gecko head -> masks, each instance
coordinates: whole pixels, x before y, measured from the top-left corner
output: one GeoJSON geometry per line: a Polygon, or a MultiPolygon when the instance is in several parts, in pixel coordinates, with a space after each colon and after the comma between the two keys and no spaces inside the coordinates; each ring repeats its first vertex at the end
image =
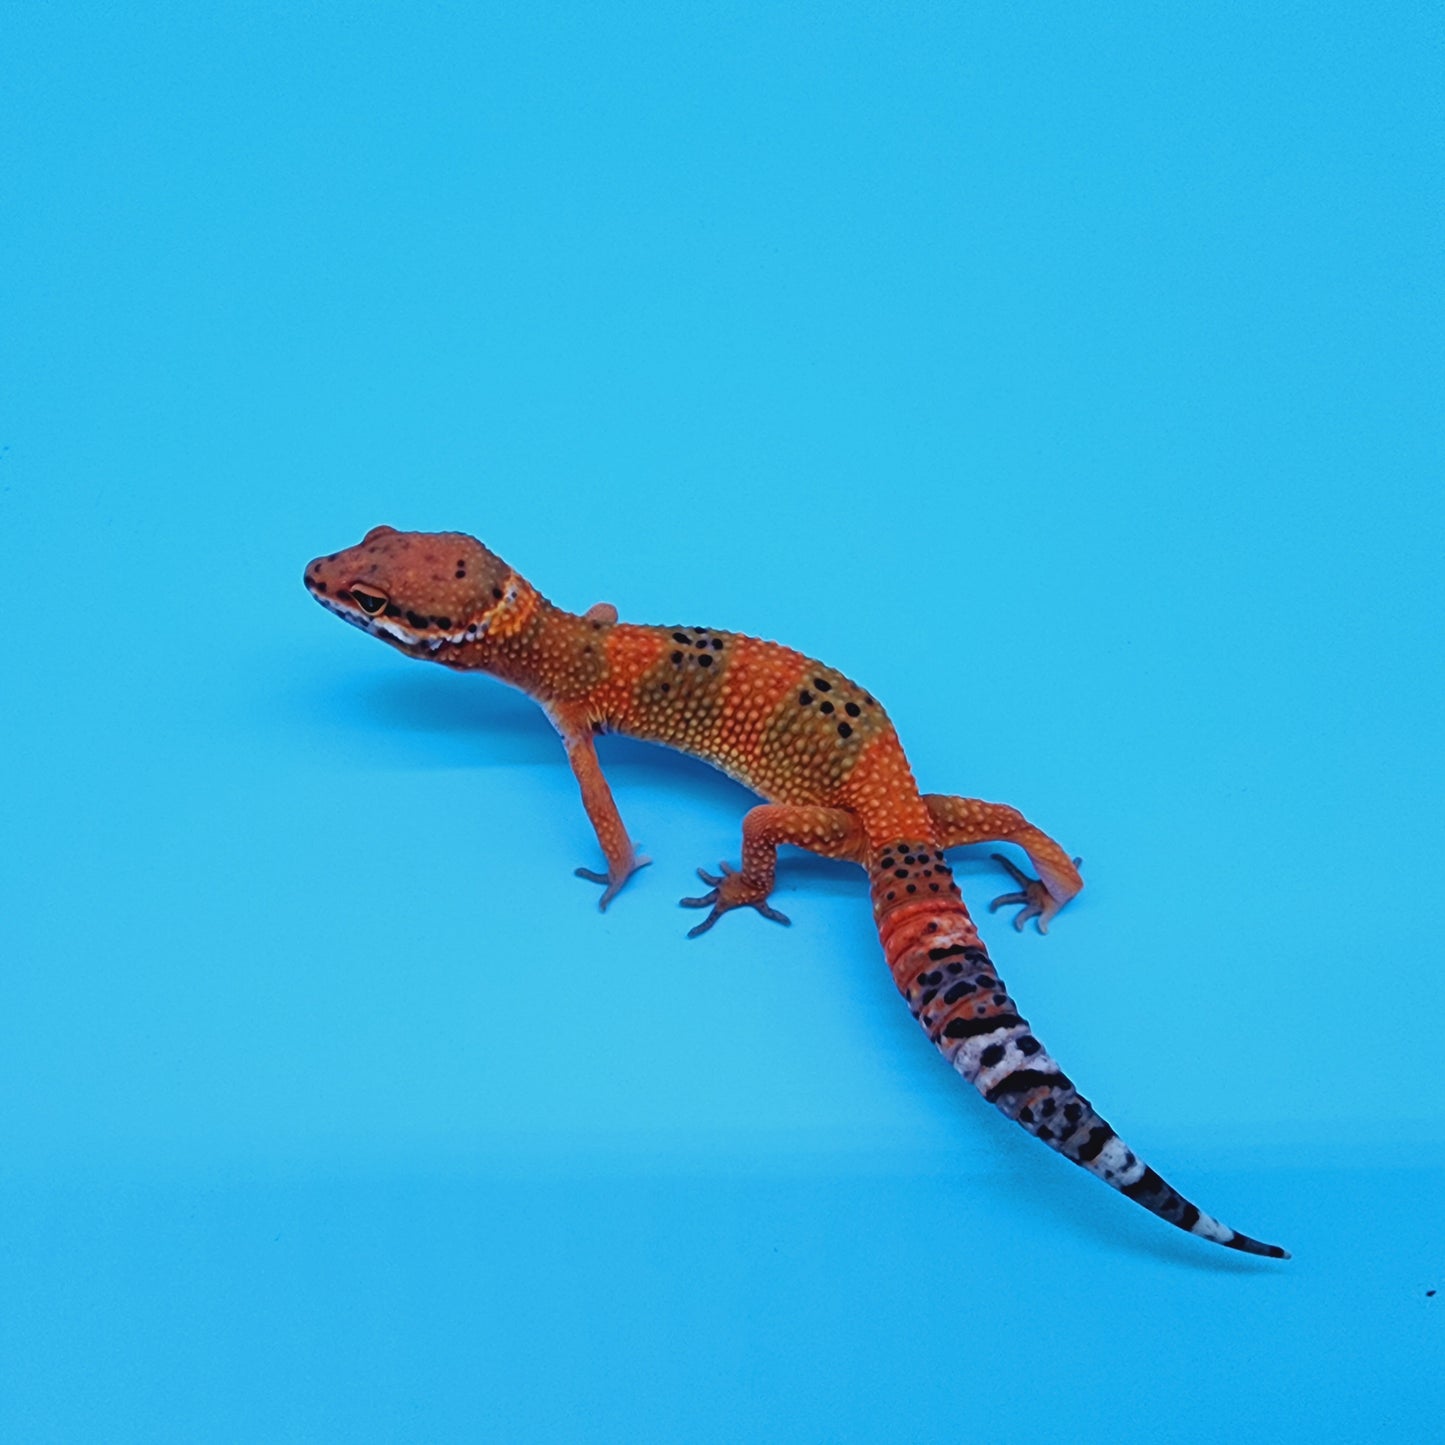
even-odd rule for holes
{"type": "Polygon", "coordinates": [[[511,569],[475,539],[463,533],[400,532],[384,525],[370,530],[358,545],[312,560],[305,569],[304,583],[317,602],[352,624],[415,656],[436,656],[445,648],[467,644],[486,634],[492,614],[506,601],[511,569]]]}

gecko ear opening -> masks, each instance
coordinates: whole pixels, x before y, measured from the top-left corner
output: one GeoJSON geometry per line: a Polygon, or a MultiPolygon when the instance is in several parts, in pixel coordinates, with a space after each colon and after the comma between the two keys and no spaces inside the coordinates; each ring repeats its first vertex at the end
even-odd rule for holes
{"type": "Polygon", "coordinates": [[[375,616],[385,606],[388,599],[385,595],[362,589],[353,584],[351,591],[353,597],[358,605],[369,615],[375,616]]]}

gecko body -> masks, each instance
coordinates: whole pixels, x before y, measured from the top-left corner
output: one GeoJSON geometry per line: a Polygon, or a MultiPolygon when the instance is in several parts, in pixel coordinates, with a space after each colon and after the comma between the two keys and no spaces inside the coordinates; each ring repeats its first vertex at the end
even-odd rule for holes
{"type": "Polygon", "coordinates": [[[1010,806],[920,791],[888,714],[872,694],[838,671],[780,644],[709,628],[622,624],[608,603],[576,615],[555,606],[479,541],[463,533],[406,533],[378,526],[354,547],[316,559],[305,569],[305,585],[322,606],[401,651],[457,669],[485,671],[523,690],[541,705],[559,732],[606,862],[606,871],[576,870],[601,886],[604,909],[646,859],[638,858],[598,762],[593,735],[605,729],[665,744],[700,757],[744,783],[766,800],[744,817],[740,867],[700,873],[709,891],[682,903],[709,910],[693,936],[739,906],[787,922],[770,904],[778,847],[786,842],[866,869],[875,921],[895,983],[934,1045],[984,1098],[1047,1145],[1172,1225],[1235,1250],[1284,1259],[1286,1251],[1238,1233],[1190,1203],[1135,1154],[1082,1096],[1030,1029],[993,967],[946,860],[946,849],[965,844],[1007,842],[1023,848],[1040,876],[1031,878],[998,855],[1021,886],[991,905],[1018,904],[1017,927],[1033,916],[1041,929],[1082,886],[1075,859],[1010,806]]]}

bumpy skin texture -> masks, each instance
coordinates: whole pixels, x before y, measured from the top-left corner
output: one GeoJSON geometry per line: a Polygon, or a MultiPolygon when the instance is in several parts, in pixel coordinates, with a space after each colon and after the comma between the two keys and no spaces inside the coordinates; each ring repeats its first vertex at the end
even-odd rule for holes
{"type": "Polygon", "coordinates": [[[767,799],[744,818],[741,869],[702,875],[712,891],[683,902],[710,910],[696,935],[732,909],[748,906],[786,922],[768,903],[780,843],[860,863],[868,872],[875,919],[895,983],[938,1050],[988,1101],[1056,1151],[1177,1227],[1230,1248],[1283,1259],[1285,1251],[1235,1232],[1186,1200],[1134,1154],[1074,1086],[1032,1033],[995,971],[952,876],[944,850],[964,843],[1011,842],[1023,848],[1041,876],[1034,880],[1000,857],[1021,887],[993,904],[1019,903],[1018,925],[1034,916],[1040,929],[1083,885],[1074,859],[1009,806],[944,795],[921,795],[887,713],[871,694],[836,670],[781,645],[710,628],[622,625],[611,605],[598,603],[580,616],[558,609],[476,539],[461,533],[404,533],[378,526],[357,546],[313,560],[305,570],[305,585],[321,605],[401,651],[458,669],[486,671],[524,690],[544,708],[562,739],[607,864],[606,872],[577,871],[604,886],[603,908],[640,865],[598,761],[592,737],[606,729],[670,745],[713,763],[767,799]]]}

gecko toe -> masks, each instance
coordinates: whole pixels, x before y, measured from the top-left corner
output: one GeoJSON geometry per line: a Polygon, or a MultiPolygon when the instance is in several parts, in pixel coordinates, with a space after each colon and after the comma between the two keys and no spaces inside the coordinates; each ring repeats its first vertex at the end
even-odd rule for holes
{"type": "MultiPolygon", "coordinates": [[[[687,938],[696,938],[709,931],[722,915],[723,910],[714,906],[710,914],[700,923],[687,932],[687,938]]],[[[690,900],[683,900],[686,904],[690,900]]]]}

